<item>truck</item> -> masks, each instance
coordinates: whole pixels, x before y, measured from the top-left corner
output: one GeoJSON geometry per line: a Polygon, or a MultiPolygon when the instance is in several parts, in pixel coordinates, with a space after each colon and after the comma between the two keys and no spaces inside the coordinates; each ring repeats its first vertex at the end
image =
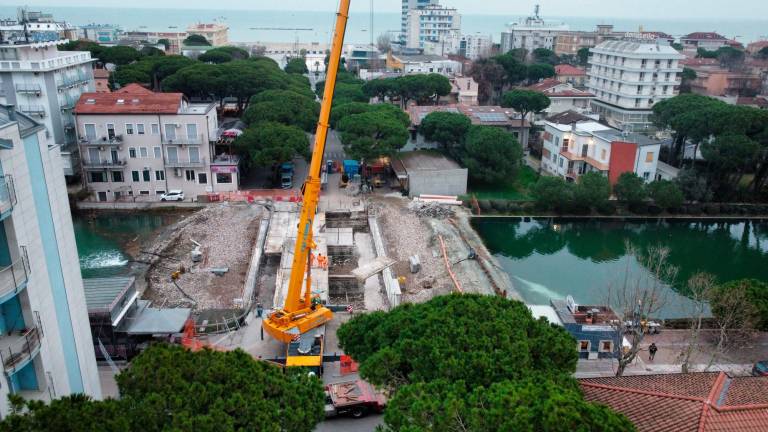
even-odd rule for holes
{"type": "Polygon", "coordinates": [[[325,385],[325,391],[326,400],[325,409],[326,419],[341,416],[350,416],[354,418],[360,418],[370,413],[381,413],[386,405],[386,398],[382,393],[377,391],[372,385],[362,380],[357,380],[325,385]]]}

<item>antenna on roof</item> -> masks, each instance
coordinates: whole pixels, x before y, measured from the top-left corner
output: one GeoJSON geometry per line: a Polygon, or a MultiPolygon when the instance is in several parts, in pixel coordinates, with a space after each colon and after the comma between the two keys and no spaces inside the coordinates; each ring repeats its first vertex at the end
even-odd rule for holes
{"type": "Polygon", "coordinates": [[[539,19],[540,5],[536,3],[534,11],[535,18],[539,19]]]}

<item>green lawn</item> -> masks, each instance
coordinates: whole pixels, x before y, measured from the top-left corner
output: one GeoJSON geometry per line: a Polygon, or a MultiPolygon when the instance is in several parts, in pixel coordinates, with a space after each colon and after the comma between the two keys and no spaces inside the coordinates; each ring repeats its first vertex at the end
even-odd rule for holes
{"type": "Polygon", "coordinates": [[[529,193],[530,187],[538,180],[539,176],[532,168],[525,166],[521,170],[516,179],[506,184],[489,185],[485,184],[470,184],[468,188],[468,197],[475,195],[477,199],[495,199],[518,200],[531,200],[529,193]]]}

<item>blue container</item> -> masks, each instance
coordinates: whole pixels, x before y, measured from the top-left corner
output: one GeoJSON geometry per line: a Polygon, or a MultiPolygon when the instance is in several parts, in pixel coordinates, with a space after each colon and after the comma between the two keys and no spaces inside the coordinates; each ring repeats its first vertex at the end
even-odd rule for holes
{"type": "Polygon", "coordinates": [[[351,177],[355,175],[359,174],[360,169],[358,161],[354,160],[344,160],[343,163],[343,172],[349,176],[351,177]]]}

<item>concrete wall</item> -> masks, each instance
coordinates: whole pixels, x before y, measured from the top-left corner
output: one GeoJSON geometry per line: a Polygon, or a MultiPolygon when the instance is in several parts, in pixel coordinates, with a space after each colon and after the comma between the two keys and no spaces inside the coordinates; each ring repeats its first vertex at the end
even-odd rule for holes
{"type": "Polygon", "coordinates": [[[467,189],[468,169],[453,169],[451,170],[429,171],[408,171],[409,193],[410,198],[424,194],[447,195],[461,195],[466,194],[467,189]]]}

